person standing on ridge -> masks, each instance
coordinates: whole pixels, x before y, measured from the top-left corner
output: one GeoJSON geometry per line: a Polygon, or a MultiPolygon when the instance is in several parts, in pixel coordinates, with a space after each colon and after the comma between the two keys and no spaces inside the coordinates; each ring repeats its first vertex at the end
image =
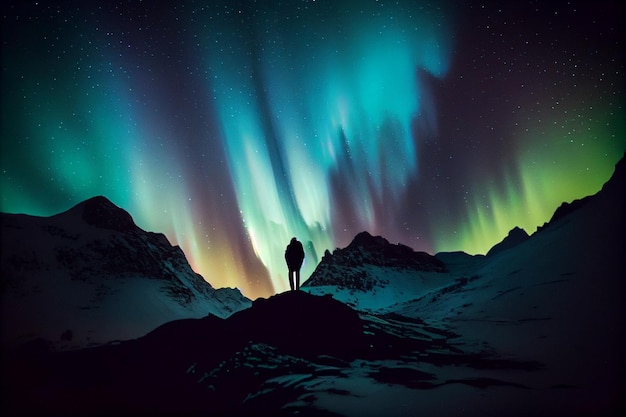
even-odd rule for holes
{"type": "Polygon", "coordinates": [[[299,290],[300,284],[300,270],[305,256],[302,244],[296,237],[293,237],[290,242],[285,251],[285,258],[289,272],[289,279],[291,290],[299,290]]]}

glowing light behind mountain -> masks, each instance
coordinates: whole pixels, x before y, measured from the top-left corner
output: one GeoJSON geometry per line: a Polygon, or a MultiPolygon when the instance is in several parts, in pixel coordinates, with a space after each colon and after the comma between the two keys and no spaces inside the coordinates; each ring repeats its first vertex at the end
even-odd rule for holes
{"type": "MultiPolygon", "coordinates": [[[[396,13],[376,13],[373,2],[358,16],[353,15],[351,8],[328,7],[305,15],[280,15],[290,23],[283,25],[253,27],[251,35],[241,36],[245,29],[232,22],[222,28],[211,27],[200,36],[209,46],[207,53],[207,93],[214,97],[234,188],[245,226],[256,254],[269,270],[279,291],[287,289],[282,256],[278,256],[292,236],[297,236],[318,250],[333,249],[334,240],[332,218],[332,172],[349,169],[353,172],[351,202],[360,209],[354,214],[366,229],[374,228],[378,220],[371,214],[372,199],[380,200],[385,189],[394,197],[402,194],[407,178],[417,175],[416,139],[411,131],[411,122],[420,115],[421,89],[417,72],[421,69],[439,77],[445,74],[449,52],[444,45],[446,34],[439,15],[430,20],[418,15],[408,23],[396,13]]],[[[304,277],[311,273],[320,258],[309,251],[304,277]]]]}

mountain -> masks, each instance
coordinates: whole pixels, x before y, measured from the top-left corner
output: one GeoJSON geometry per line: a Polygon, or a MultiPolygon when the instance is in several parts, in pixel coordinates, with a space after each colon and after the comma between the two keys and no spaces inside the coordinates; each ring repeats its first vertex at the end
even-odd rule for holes
{"type": "Polygon", "coordinates": [[[312,294],[323,294],[331,292],[345,303],[357,308],[378,308],[403,299],[403,283],[410,287],[414,285],[414,280],[425,279],[436,281],[447,272],[445,264],[435,257],[424,252],[415,252],[410,247],[400,244],[392,244],[381,236],[373,236],[367,232],[360,232],[346,248],[334,250],[332,254],[327,250],[312,274],[302,287],[312,294]],[[381,298],[383,288],[386,296],[381,298]]]}
{"type": "Polygon", "coordinates": [[[472,256],[458,251],[429,256],[363,232],[348,247],[329,252],[300,292],[289,292],[254,301],[250,307],[224,318],[209,316],[171,321],[136,339],[84,349],[55,352],[39,340],[3,353],[1,412],[5,415],[118,415],[339,416],[489,415],[508,416],[622,416],[626,406],[624,396],[626,362],[622,347],[626,334],[624,235],[624,165],[622,161],[601,191],[576,207],[570,207],[526,239],[514,237],[487,256],[472,256]]]}
{"type": "MultiPolygon", "coordinates": [[[[404,275],[363,265],[364,276],[376,284],[366,290],[352,284],[352,277],[335,276],[332,284],[312,279],[303,284],[304,291],[319,295],[328,294],[367,313],[396,315],[404,320],[418,320],[439,331],[454,335],[454,347],[466,352],[490,352],[499,356],[537,364],[539,368],[531,372],[509,369],[478,371],[443,365],[437,375],[462,375],[476,379],[489,378],[517,385],[525,389],[499,389],[481,393],[481,399],[490,405],[483,409],[474,402],[471,390],[447,391],[456,398],[458,410],[465,409],[481,414],[488,412],[503,415],[619,415],[624,408],[623,395],[626,366],[623,345],[626,335],[626,282],[624,200],[626,185],[626,166],[623,158],[616,166],[614,174],[597,194],[560,206],[551,220],[530,236],[517,228],[485,256],[472,256],[459,252],[438,254],[434,257],[445,264],[447,272],[435,274],[413,270],[404,275]]],[[[329,258],[325,267],[331,270],[342,262],[329,258]]],[[[422,404],[415,408],[421,412],[429,406],[422,404]]],[[[427,396],[417,394],[420,401],[428,400],[427,396]]],[[[457,414],[453,409],[442,414],[457,414]]]]}
{"type": "Polygon", "coordinates": [[[249,306],[251,302],[234,289],[215,289],[191,268],[179,246],[172,246],[163,234],[144,231],[135,224],[129,213],[102,196],[89,199],[58,215],[45,217],[1,213],[1,261],[2,341],[9,346],[37,338],[45,338],[60,348],[74,348],[142,336],[163,323],[176,319],[198,317],[210,314],[224,317],[249,306]]]}
{"type": "Polygon", "coordinates": [[[499,252],[509,249],[520,244],[527,240],[529,236],[526,231],[518,227],[514,227],[502,241],[495,245],[487,252],[486,256],[492,256],[499,252]]]}
{"type": "Polygon", "coordinates": [[[364,265],[382,266],[400,269],[409,269],[425,271],[445,272],[445,265],[432,256],[424,252],[415,252],[410,247],[400,244],[391,244],[384,238],[380,236],[373,236],[367,232],[360,232],[346,248],[335,250],[331,256],[328,250],[325,255],[326,259],[319,264],[319,270],[326,270],[325,273],[319,272],[312,274],[313,281],[321,279],[325,276],[330,265],[337,266],[358,267],[364,265]]]}

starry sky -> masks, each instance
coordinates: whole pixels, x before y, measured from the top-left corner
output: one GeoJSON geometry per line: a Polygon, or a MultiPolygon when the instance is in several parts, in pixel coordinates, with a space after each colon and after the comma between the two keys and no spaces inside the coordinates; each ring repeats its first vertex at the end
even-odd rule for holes
{"type": "Polygon", "coordinates": [[[198,1],[144,1],[15,1],[2,4],[2,97],[0,165],[0,211],[45,216],[57,214],[92,196],[103,195],[129,212],[142,229],[165,233],[171,242],[181,246],[193,268],[215,287],[237,287],[249,298],[265,297],[289,289],[283,253],[293,235],[305,244],[304,280],[313,270],[325,251],[345,246],[362,230],[429,253],[458,250],[484,254],[516,225],[531,233],[548,220],[560,203],[598,192],[626,150],[624,102],[624,23],[619,1],[330,1],[198,1]]]}

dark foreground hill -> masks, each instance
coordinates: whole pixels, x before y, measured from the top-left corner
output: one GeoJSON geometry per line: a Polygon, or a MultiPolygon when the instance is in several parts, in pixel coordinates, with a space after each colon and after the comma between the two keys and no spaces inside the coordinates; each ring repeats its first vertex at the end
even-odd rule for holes
{"type": "Polygon", "coordinates": [[[437,380],[436,375],[417,369],[418,362],[433,365],[450,364],[479,369],[539,369],[542,364],[502,358],[492,352],[463,352],[450,343],[455,335],[432,328],[418,320],[408,320],[396,315],[380,316],[362,315],[330,297],[319,297],[300,292],[291,292],[256,301],[250,309],[239,312],[225,320],[214,316],[170,322],[137,340],[72,352],[53,352],[33,341],[29,347],[6,355],[3,389],[4,411],[10,415],[147,415],[208,413],[220,415],[335,415],[330,411],[313,404],[318,400],[359,400],[359,379],[366,377],[373,386],[396,384],[407,388],[431,389],[448,384],[462,384],[479,387],[517,385],[494,379],[474,379],[437,380]],[[333,387],[335,383],[345,384],[344,388],[333,387]]]}

